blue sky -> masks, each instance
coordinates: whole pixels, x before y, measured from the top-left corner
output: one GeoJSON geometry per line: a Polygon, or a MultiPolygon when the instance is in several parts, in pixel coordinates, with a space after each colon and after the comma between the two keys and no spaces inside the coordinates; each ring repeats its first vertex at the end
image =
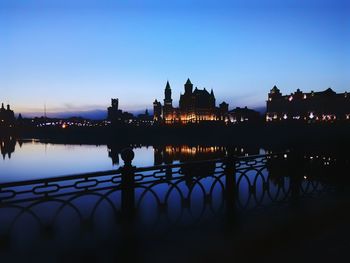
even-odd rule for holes
{"type": "Polygon", "coordinates": [[[290,93],[299,88],[306,91],[326,89],[330,87],[339,92],[350,90],[350,4],[345,1],[328,0],[244,1],[183,0],[179,1],[95,0],[0,0],[0,101],[9,102],[17,112],[42,112],[45,102],[48,112],[68,112],[103,109],[109,105],[111,97],[118,97],[122,108],[130,111],[150,109],[155,98],[162,99],[165,83],[169,79],[173,92],[173,100],[177,103],[185,81],[189,76],[196,87],[214,89],[218,104],[224,99],[233,107],[240,106],[259,107],[264,105],[269,89],[276,84],[285,93],[290,93]]]}

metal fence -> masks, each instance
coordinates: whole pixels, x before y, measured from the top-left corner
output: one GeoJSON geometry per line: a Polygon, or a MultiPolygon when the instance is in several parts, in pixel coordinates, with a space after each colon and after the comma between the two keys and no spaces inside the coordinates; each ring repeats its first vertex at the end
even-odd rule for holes
{"type": "Polygon", "coordinates": [[[133,154],[132,150],[125,150],[122,155],[124,166],[116,170],[58,177],[39,180],[32,180],[21,182],[6,183],[0,185],[0,244],[7,244],[18,226],[29,225],[39,233],[55,232],[55,227],[65,225],[66,230],[74,226],[83,229],[90,229],[99,225],[104,225],[103,220],[108,218],[109,230],[112,223],[120,230],[125,224],[148,225],[152,230],[166,226],[181,224],[189,225],[198,223],[205,219],[233,215],[241,211],[247,211],[285,203],[305,196],[319,194],[326,191],[326,185],[314,178],[310,178],[296,170],[293,157],[286,153],[238,157],[233,156],[222,159],[146,167],[136,167],[132,165],[133,154]]]}

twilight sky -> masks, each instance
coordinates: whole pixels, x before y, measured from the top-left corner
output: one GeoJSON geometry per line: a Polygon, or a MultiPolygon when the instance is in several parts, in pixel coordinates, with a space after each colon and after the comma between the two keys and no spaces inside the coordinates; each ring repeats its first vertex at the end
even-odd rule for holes
{"type": "Polygon", "coordinates": [[[0,102],[10,103],[17,113],[42,112],[46,102],[48,112],[68,112],[103,109],[108,106],[112,97],[119,97],[121,109],[132,111],[152,108],[153,99],[163,99],[164,86],[169,79],[173,92],[173,98],[176,106],[186,78],[190,78],[195,86],[214,90],[218,103],[224,100],[230,104],[230,108],[238,106],[259,107],[265,105],[268,90],[276,84],[283,93],[290,93],[298,88],[305,91],[325,89],[331,87],[338,92],[350,91],[350,3],[346,0],[266,0],[182,0],[178,1],[148,0],[0,0],[0,102]]]}

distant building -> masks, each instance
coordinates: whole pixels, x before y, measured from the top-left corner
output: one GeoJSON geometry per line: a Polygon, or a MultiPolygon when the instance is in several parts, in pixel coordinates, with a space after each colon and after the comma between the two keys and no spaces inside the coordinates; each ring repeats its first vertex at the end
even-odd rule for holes
{"type": "Polygon", "coordinates": [[[14,124],[16,120],[14,112],[10,109],[10,105],[7,105],[6,109],[5,110],[4,103],[2,103],[2,105],[0,109],[0,126],[5,127],[10,127],[14,124]]]}
{"type": "Polygon", "coordinates": [[[261,118],[260,113],[254,110],[250,109],[246,107],[242,108],[238,107],[229,112],[229,119],[231,123],[251,122],[257,122],[261,120],[261,118]]]}
{"type": "Polygon", "coordinates": [[[119,99],[111,99],[111,105],[112,106],[108,107],[108,111],[107,120],[113,123],[124,123],[131,122],[134,118],[133,114],[126,112],[124,112],[118,108],[119,106],[119,99]]]}
{"type": "Polygon", "coordinates": [[[155,100],[153,104],[154,108],[154,121],[168,124],[177,123],[198,123],[204,121],[224,121],[228,112],[228,104],[224,102],[217,108],[215,104],[216,102],[213,90],[209,92],[205,89],[199,89],[196,87],[193,91],[193,85],[189,78],[184,85],[184,94],[180,94],[179,107],[177,108],[173,107],[172,92],[169,82],[167,82],[164,93],[165,97],[163,107],[160,101],[155,100]]]}
{"type": "Polygon", "coordinates": [[[266,121],[276,121],[299,120],[309,121],[310,122],[323,121],[350,120],[350,98],[347,92],[338,94],[329,88],[324,91],[318,92],[311,91],[310,93],[305,93],[297,89],[297,91],[288,95],[282,95],[279,89],[275,85],[270,91],[268,95],[267,106],[266,121]]]}
{"type": "Polygon", "coordinates": [[[108,120],[113,122],[116,121],[121,121],[122,119],[122,110],[119,110],[118,105],[119,107],[119,99],[111,99],[111,105],[112,106],[108,107],[108,114],[107,118],[108,120]]]}
{"type": "Polygon", "coordinates": [[[136,121],[135,119],[135,124],[137,125],[141,125],[145,126],[146,124],[146,126],[154,124],[153,123],[153,116],[149,114],[148,109],[146,109],[144,113],[138,115],[136,121]]]}

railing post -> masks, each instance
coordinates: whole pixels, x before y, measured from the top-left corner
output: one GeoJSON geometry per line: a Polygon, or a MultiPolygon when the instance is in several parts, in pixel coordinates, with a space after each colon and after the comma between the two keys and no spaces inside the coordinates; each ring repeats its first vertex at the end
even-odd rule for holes
{"type": "Polygon", "coordinates": [[[131,165],[134,157],[134,153],[131,148],[127,148],[121,151],[121,157],[124,162],[124,165],[121,169],[121,174],[122,178],[121,185],[121,234],[122,238],[120,246],[121,246],[121,252],[118,256],[122,262],[130,262],[139,261],[138,254],[135,249],[137,246],[137,234],[134,227],[135,217],[135,167],[131,165]]]}
{"type": "Polygon", "coordinates": [[[134,172],[136,167],[132,166],[132,161],[134,157],[134,151],[130,148],[125,148],[121,153],[121,157],[124,162],[124,166],[122,167],[121,174],[122,175],[121,188],[122,193],[121,196],[121,200],[122,220],[129,223],[133,220],[135,212],[135,176],[134,172]]]}
{"type": "Polygon", "coordinates": [[[236,182],[236,157],[234,156],[228,156],[226,160],[224,172],[225,176],[225,193],[224,191],[225,196],[226,210],[227,220],[228,225],[231,226],[234,220],[235,216],[235,207],[237,191],[236,182]]]}

